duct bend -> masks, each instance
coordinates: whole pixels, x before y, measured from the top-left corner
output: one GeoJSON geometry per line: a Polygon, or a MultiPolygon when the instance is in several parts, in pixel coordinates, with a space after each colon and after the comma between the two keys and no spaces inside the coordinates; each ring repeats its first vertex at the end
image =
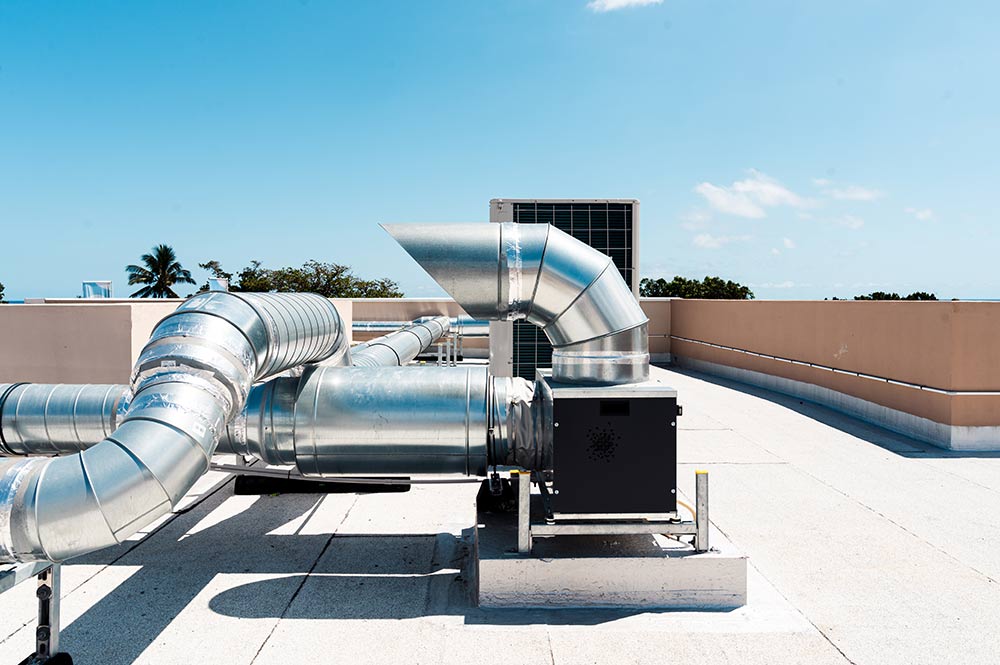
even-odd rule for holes
{"type": "Polygon", "coordinates": [[[551,225],[505,223],[501,224],[407,224],[382,226],[472,317],[496,320],[526,320],[542,328],[553,347],[553,379],[569,383],[632,383],[648,379],[647,318],[610,258],[551,225]]]}
{"type": "Polygon", "coordinates": [[[157,324],[136,364],[129,387],[132,395],[128,410],[112,434],[99,443],[77,454],[53,458],[30,458],[0,463],[0,562],[41,560],[60,561],[120,542],[171,509],[208,467],[210,458],[228,421],[242,410],[252,383],[305,363],[314,362],[347,352],[347,338],[339,315],[327,299],[311,294],[237,294],[216,291],[191,298],[157,324]]]}

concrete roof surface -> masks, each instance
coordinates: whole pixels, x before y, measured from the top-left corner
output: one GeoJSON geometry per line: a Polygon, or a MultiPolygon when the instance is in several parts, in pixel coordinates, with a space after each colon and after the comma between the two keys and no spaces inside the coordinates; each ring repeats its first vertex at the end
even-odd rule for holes
{"type": "MultiPolygon", "coordinates": [[[[783,663],[836,664],[997,663],[1000,651],[1000,454],[959,454],[943,451],[791,398],[674,369],[670,372],[685,412],[679,423],[680,490],[692,497],[695,467],[710,470],[711,521],[750,558],[749,605],[731,612],[675,612],[572,610],[481,610],[470,605],[460,571],[469,548],[461,533],[474,524],[477,485],[417,486],[407,494],[234,496],[227,475],[211,472],[192,490],[181,513],[170,515],[123,545],[75,560],[63,567],[63,647],[81,664],[226,662],[231,663],[541,663],[783,663]]],[[[0,663],[16,663],[33,651],[34,586],[30,581],[0,596],[0,663]]]]}

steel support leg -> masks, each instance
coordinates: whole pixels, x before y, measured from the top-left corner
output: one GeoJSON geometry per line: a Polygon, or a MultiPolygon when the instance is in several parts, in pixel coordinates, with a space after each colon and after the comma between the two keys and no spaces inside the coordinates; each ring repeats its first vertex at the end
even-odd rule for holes
{"type": "Polygon", "coordinates": [[[708,551],[710,547],[709,542],[709,510],[708,506],[709,502],[708,489],[708,472],[703,470],[698,470],[696,473],[696,530],[695,549],[700,552],[708,551]]]}
{"type": "Polygon", "coordinates": [[[60,564],[54,564],[37,575],[37,583],[36,596],[38,600],[38,616],[36,630],[36,653],[24,662],[31,665],[40,665],[46,663],[72,663],[72,659],[66,654],[60,654],[60,616],[61,570],[60,564]]]}
{"type": "Polygon", "coordinates": [[[518,552],[524,554],[530,554],[532,547],[532,541],[530,525],[530,503],[531,473],[524,471],[517,473],[518,497],[518,552]]]}

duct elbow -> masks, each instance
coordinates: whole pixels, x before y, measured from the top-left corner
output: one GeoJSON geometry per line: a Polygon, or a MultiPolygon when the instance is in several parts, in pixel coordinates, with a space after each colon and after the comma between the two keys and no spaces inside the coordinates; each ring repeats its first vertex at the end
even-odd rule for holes
{"type": "Polygon", "coordinates": [[[647,319],[632,292],[609,257],[551,225],[502,224],[388,225],[384,227],[403,247],[471,316],[499,320],[526,320],[541,328],[553,346],[553,378],[568,383],[629,383],[647,380],[649,357],[646,331],[647,319]]]}
{"type": "Polygon", "coordinates": [[[109,436],[78,454],[48,459],[29,458],[0,464],[0,561],[62,560],[118,543],[172,508],[209,466],[209,461],[228,422],[242,411],[252,384],[296,366],[326,359],[346,351],[347,340],[340,317],[329,300],[310,294],[235,294],[215,292],[192,297],[158,324],[136,362],[130,386],[131,399],[127,412],[109,436]]]}

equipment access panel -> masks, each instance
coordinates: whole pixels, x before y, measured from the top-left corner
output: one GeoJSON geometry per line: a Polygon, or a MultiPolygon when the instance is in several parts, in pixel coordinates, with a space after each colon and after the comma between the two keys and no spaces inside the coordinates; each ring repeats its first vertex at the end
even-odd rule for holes
{"type": "Polygon", "coordinates": [[[678,410],[676,390],[654,378],[642,383],[611,386],[584,386],[561,384],[551,381],[550,370],[539,370],[538,382],[544,383],[543,398],[551,403],[552,424],[553,482],[552,507],[554,513],[570,515],[647,515],[674,512],[676,508],[676,438],[678,410]]]}

